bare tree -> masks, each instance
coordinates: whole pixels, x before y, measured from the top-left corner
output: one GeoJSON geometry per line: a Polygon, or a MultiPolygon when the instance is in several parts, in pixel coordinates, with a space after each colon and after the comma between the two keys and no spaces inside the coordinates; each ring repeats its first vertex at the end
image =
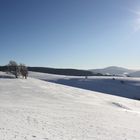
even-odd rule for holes
{"type": "Polygon", "coordinates": [[[8,71],[14,75],[16,79],[17,78],[18,78],[20,71],[19,73],[19,68],[17,63],[14,61],[9,61],[8,67],[8,71]]]}
{"type": "Polygon", "coordinates": [[[20,73],[21,74],[23,78],[27,79],[28,75],[28,71],[27,67],[23,64],[21,64],[19,65],[20,73]]]}

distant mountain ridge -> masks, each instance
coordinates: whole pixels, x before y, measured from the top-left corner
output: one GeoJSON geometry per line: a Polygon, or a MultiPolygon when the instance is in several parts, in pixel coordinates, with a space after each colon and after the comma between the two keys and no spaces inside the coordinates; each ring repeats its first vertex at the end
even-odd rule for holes
{"type": "Polygon", "coordinates": [[[113,66],[109,66],[111,67],[107,67],[102,69],[94,69],[90,70],[91,72],[96,73],[100,73],[105,75],[106,74],[115,75],[119,75],[128,74],[136,71],[134,70],[132,70],[121,67],[113,66]]]}

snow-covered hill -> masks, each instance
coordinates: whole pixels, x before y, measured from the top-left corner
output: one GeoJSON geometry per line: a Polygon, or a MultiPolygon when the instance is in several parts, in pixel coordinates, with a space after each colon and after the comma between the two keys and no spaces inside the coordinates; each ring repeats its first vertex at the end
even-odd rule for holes
{"type": "Polygon", "coordinates": [[[140,102],[138,101],[105,94],[66,86],[47,82],[31,78],[27,79],[15,79],[9,78],[0,73],[2,75],[0,79],[0,139],[3,140],[118,140],[140,140],[140,135],[139,131],[140,129],[140,102]]]}
{"type": "Polygon", "coordinates": [[[133,99],[140,99],[140,78],[117,77],[105,76],[106,77],[98,76],[89,76],[88,79],[85,79],[85,77],[67,76],[57,75],[42,73],[33,72],[29,72],[29,74],[31,77],[43,80],[60,84],[67,85],[69,86],[76,87],[93,91],[95,91],[118,96],[125,97],[133,99]]]}
{"type": "Polygon", "coordinates": [[[128,73],[128,74],[132,72],[134,72],[134,70],[132,70],[120,67],[115,66],[111,66],[106,68],[100,69],[95,69],[89,70],[95,73],[107,74],[116,75],[122,75],[128,73]]]}

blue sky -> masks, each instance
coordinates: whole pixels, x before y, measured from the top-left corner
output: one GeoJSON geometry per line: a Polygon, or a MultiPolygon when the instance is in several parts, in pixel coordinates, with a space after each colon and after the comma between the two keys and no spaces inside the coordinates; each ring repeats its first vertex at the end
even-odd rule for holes
{"type": "Polygon", "coordinates": [[[17,62],[21,62],[31,66],[39,66],[63,68],[77,68],[81,69],[99,68],[113,65],[136,69],[140,69],[140,1],[138,0],[0,0],[0,65],[7,64],[9,60],[16,60],[17,62]]]}

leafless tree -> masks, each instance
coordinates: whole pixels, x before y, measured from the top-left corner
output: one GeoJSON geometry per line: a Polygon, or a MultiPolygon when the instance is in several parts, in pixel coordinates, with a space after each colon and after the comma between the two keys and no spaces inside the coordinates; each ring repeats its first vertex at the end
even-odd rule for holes
{"type": "Polygon", "coordinates": [[[19,68],[17,63],[14,61],[9,61],[8,67],[8,71],[14,75],[16,79],[17,78],[18,78],[20,71],[19,73],[19,68]]]}
{"type": "Polygon", "coordinates": [[[19,65],[20,73],[21,74],[23,78],[27,79],[28,75],[28,71],[27,67],[23,64],[21,64],[19,65]]]}

